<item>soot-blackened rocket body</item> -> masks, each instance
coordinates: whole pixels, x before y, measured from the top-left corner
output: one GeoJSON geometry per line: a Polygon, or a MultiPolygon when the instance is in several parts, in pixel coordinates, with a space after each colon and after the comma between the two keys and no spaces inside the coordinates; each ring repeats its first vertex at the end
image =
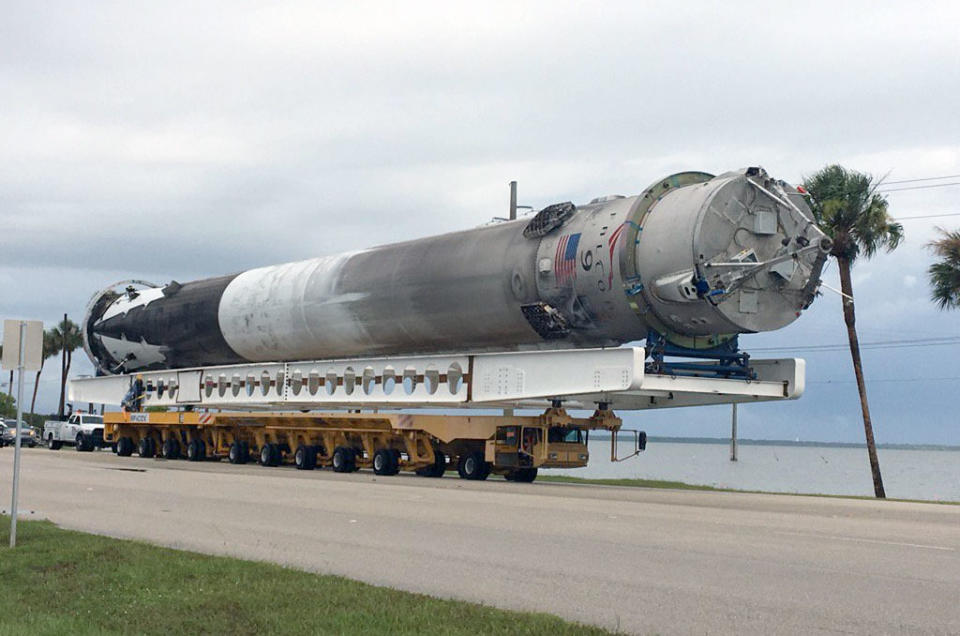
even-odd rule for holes
{"type": "Polygon", "coordinates": [[[697,348],[715,346],[732,334],[774,330],[791,323],[814,299],[829,246],[799,191],[755,167],[716,176],[691,171],[670,176],[634,197],[605,197],[579,207],[568,203],[549,206],[531,218],[354,252],[250,270],[239,274],[161,287],[109,288],[93,296],[84,321],[85,348],[101,373],[228,364],[249,361],[285,361],[367,356],[609,346],[646,338],[652,328],[677,344],[697,348]]]}

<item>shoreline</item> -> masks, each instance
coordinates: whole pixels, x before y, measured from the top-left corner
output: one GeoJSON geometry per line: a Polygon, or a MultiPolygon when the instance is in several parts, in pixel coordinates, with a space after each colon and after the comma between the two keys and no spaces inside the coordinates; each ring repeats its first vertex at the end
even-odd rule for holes
{"type": "Polygon", "coordinates": [[[801,497],[816,497],[878,501],[949,505],[960,506],[960,501],[893,498],[878,499],[874,496],[815,493],[797,493],[774,491],[739,489],[719,487],[700,484],[693,484],[677,481],[634,478],[588,478],[551,474],[537,476],[537,483],[552,483],[577,484],[588,486],[599,486],[659,489],[691,490],[711,492],[775,495],[801,497]]]}

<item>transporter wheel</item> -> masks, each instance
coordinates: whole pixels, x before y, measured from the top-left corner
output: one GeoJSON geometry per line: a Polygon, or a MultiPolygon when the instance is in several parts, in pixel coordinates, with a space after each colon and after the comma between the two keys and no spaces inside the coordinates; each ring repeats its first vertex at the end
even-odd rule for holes
{"type": "Polygon", "coordinates": [[[149,437],[145,437],[140,439],[137,445],[137,451],[140,457],[147,458],[152,458],[155,454],[155,446],[153,443],[153,439],[149,437]]]}
{"type": "Polygon", "coordinates": [[[243,464],[247,462],[249,458],[249,447],[245,448],[243,444],[238,441],[234,441],[231,445],[228,452],[228,459],[231,464],[243,464]]]}
{"type": "Polygon", "coordinates": [[[395,475],[399,470],[397,460],[397,454],[391,449],[381,449],[375,452],[373,459],[373,467],[375,474],[386,476],[395,475]]]}
{"type": "Polygon", "coordinates": [[[334,471],[342,473],[352,472],[355,467],[355,457],[354,450],[348,447],[340,447],[335,448],[332,459],[332,466],[334,471]]]}
{"type": "Polygon", "coordinates": [[[53,440],[51,435],[48,441],[48,446],[50,450],[60,450],[62,446],[62,442],[53,440]]]}
{"type": "Polygon", "coordinates": [[[506,480],[521,483],[531,483],[536,479],[538,468],[522,468],[510,471],[504,475],[506,480]]]}
{"type": "Polygon", "coordinates": [[[490,466],[484,459],[483,453],[479,451],[475,451],[461,456],[458,463],[458,473],[461,478],[471,480],[484,480],[490,475],[490,466]]]}
{"type": "Polygon", "coordinates": [[[162,449],[162,454],[163,458],[173,460],[178,459],[180,456],[181,448],[179,442],[174,439],[168,439],[163,442],[162,449]]]}
{"type": "Polygon", "coordinates": [[[271,465],[275,467],[281,465],[283,458],[283,450],[287,445],[271,444],[271,465]]]}
{"type": "Polygon", "coordinates": [[[117,456],[127,457],[131,455],[135,448],[133,441],[130,437],[121,437],[117,442],[117,456]]]}
{"type": "Polygon", "coordinates": [[[435,460],[435,464],[415,470],[417,475],[427,477],[443,477],[446,470],[446,457],[444,453],[438,450],[434,450],[435,460]]]}
{"type": "Polygon", "coordinates": [[[316,466],[317,453],[316,452],[316,447],[313,446],[299,445],[296,450],[294,457],[294,463],[297,469],[302,470],[313,470],[316,466]]]}
{"type": "Polygon", "coordinates": [[[188,460],[198,462],[206,459],[206,446],[203,440],[196,439],[189,443],[187,449],[187,456],[188,460]]]}
{"type": "Polygon", "coordinates": [[[282,458],[281,451],[279,445],[274,443],[265,443],[260,449],[259,463],[263,466],[272,467],[279,466],[282,458]]]}

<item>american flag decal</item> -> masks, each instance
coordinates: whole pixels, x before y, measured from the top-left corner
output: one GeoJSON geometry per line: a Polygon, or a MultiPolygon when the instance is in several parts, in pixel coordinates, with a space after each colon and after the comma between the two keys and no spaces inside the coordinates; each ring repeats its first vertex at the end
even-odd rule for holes
{"type": "Polygon", "coordinates": [[[577,259],[577,251],[581,234],[577,233],[563,236],[558,242],[554,262],[554,271],[556,279],[558,285],[564,285],[575,278],[577,259]]]}

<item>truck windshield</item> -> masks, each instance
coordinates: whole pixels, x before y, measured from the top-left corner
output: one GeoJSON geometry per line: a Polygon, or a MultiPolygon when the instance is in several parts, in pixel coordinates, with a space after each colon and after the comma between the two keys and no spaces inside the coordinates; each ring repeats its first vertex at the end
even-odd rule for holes
{"type": "Polygon", "coordinates": [[[84,415],[86,416],[82,416],[82,423],[89,424],[102,424],[104,419],[100,416],[88,416],[84,415]]]}
{"type": "Polygon", "coordinates": [[[580,429],[574,428],[552,427],[549,431],[549,437],[548,441],[552,443],[582,443],[582,433],[580,429]]]}

